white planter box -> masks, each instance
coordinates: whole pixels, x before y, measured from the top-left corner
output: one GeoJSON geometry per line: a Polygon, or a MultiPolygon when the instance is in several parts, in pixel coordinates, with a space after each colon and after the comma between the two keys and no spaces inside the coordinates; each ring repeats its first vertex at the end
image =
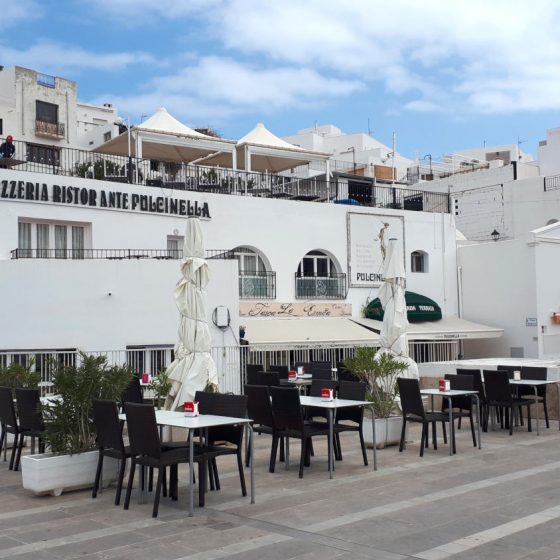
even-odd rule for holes
{"type": "MultiPolygon", "coordinates": [[[[64,491],[93,487],[98,457],[98,450],[71,455],[60,455],[48,454],[28,455],[21,457],[21,465],[23,488],[38,494],[45,494],[49,493],[54,496],[59,496],[64,491]]],[[[116,480],[118,461],[112,458],[104,457],[102,481],[104,486],[116,480]]]]}
{"type": "MultiPolygon", "coordinates": [[[[381,449],[388,445],[395,445],[399,443],[401,435],[402,425],[402,416],[394,416],[387,418],[376,418],[375,422],[376,438],[376,448],[381,449]]],[[[364,417],[363,429],[364,437],[367,447],[373,447],[373,437],[371,425],[371,418],[364,417]]]]}

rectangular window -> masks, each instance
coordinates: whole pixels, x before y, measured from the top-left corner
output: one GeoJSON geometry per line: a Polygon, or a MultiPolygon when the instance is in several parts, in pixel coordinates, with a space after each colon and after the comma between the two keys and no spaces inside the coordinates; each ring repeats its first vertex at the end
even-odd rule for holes
{"type": "Polygon", "coordinates": [[[32,256],[31,229],[31,224],[29,223],[20,222],[18,225],[18,245],[19,253],[22,258],[28,258],[32,256]]]}
{"type": "Polygon", "coordinates": [[[67,227],[64,225],[55,225],[55,258],[67,258],[67,227]]]}
{"type": "Polygon", "coordinates": [[[58,124],[58,105],[37,100],[36,101],[36,120],[53,124],[58,124]]]}
{"type": "Polygon", "coordinates": [[[110,131],[105,133],[104,134],[104,142],[107,142],[112,139],[111,138],[112,135],[110,131]]]}
{"type": "Polygon", "coordinates": [[[73,259],[84,259],[84,226],[72,226],[72,255],[73,259]]]}
{"type": "Polygon", "coordinates": [[[59,148],[36,144],[31,144],[27,143],[27,161],[49,165],[58,166],[60,165],[60,150],[59,148]]]}
{"type": "Polygon", "coordinates": [[[0,119],[0,136],[4,135],[3,134],[3,119],[0,119]]]}
{"type": "Polygon", "coordinates": [[[36,222],[26,218],[21,218],[18,223],[18,258],[67,258],[82,259],[86,257],[86,245],[89,241],[88,231],[92,224],[81,224],[77,222],[36,222]]]}
{"type": "Polygon", "coordinates": [[[36,224],[36,236],[37,258],[49,258],[49,224],[36,224]]]}
{"type": "Polygon", "coordinates": [[[181,236],[167,236],[167,256],[172,259],[178,259],[182,258],[182,251],[184,242],[184,238],[181,236]]]}

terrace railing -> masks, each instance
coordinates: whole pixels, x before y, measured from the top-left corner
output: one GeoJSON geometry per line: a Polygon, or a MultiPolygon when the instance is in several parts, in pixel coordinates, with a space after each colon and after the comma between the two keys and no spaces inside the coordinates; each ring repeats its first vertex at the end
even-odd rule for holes
{"type": "MultiPolygon", "coordinates": [[[[12,163],[0,163],[0,167],[9,167],[13,170],[52,174],[60,176],[90,178],[104,181],[139,184],[165,189],[184,190],[212,193],[306,201],[347,203],[375,207],[442,213],[449,213],[449,195],[405,188],[399,185],[379,185],[372,182],[366,195],[352,201],[348,193],[348,185],[342,180],[325,181],[320,179],[242,171],[216,167],[210,167],[173,162],[159,162],[161,172],[152,171],[150,161],[124,156],[109,155],[96,152],[56,146],[31,143],[15,140],[16,150],[12,163]]],[[[57,127],[56,136],[64,136],[64,131],[57,127]]]]}
{"type": "MultiPolygon", "coordinates": [[[[246,379],[246,368],[248,364],[262,364],[265,369],[272,365],[292,365],[296,362],[327,361],[334,367],[355,352],[356,345],[346,345],[330,346],[326,344],[290,346],[279,344],[264,348],[250,345],[236,346],[217,346],[212,348],[212,356],[216,364],[220,391],[240,393],[246,379]]],[[[0,368],[16,363],[28,366],[33,364],[33,369],[40,373],[42,394],[52,393],[52,377],[57,363],[74,366],[80,364],[81,354],[76,348],[56,349],[0,350],[0,368]]],[[[131,346],[124,350],[90,351],[85,354],[106,356],[109,364],[128,365],[137,373],[146,372],[155,376],[170,365],[174,358],[174,348],[172,344],[148,346],[131,346]]],[[[459,342],[454,340],[425,342],[413,341],[409,342],[409,354],[418,362],[458,360],[459,342]]]]}

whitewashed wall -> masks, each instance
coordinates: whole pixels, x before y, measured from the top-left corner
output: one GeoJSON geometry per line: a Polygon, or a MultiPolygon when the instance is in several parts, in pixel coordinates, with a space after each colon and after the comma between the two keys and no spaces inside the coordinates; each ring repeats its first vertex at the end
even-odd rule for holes
{"type": "MultiPolygon", "coordinates": [[[[0,169],[0,180],[18,180],[110,190],[159,196],[166,195],[209,204],[211,219],[203,221],[206,249],[230,249],[241,245],[251,247],[263,254],[277,278],[277,302],[295,302],[295,275],[301,258],[311,250],[323,250],[333,257],[343,272],[348,273],[347,216],[348,211],[370,214],[381,217],[385,215],[404,216],[406,265],[410,271],[410,252],[424,249],[429,255],[429,273],[410,274],[407,288],[429,296],[440,304],[445,314],[457,314],[456,253],[454,220],[450,215],[303,202],[166,190],[154,188],[5,170],[0,169]]],[[[166,249],[167,235],[183,234],[187,218],[181,217],[41,202],[0,199],[0,259],[10,259],[10,251],[18,246],[18,218],[58,221],[75,221],[91,224],[92,249],[166,249]]],[[[49,277],[49,298],[62,302],[69,285],[78,281],[75,270],[86,270],[100,281],[102,272],[117,279],[123,261],[49,262],[34,259],[27,261],[8,261],[1,264],[5,272],[0,281],[12,290],[21,281],[28,291],[42,291],[49,277]]],[[[153,263],[142,261],[138,266],[146,266],[147,278],[159,287],[158,271],[170,269],[168,282],[174,283],[176,266],[173,262],[157,261],[153,263]]],[[[350,288],[346,302],[351,304],[356,317],[367,300],[376,297],[377,288],[350,288]]],[[[238,290],[237,277],[229,275],[224,280],[232,294],[238,290]]],[[[39,307],[36,316],[50,318],[51,306],[39,307]]],[[[76,291],[73,309],[81,309],[77,302],[89,293],[76,291]]],[[[375,228],[364,242],[375,244],[379,229],[375,228]]],[[[141,278],[131,262],[128,279],[141,278]]],[[[210,300],[210,308],[220,304],[221,300],[215,295],[210,300]]],[[[107,302],[107,306],[98,308],[111,310],[114,304],[107,302]]],[[[13,306],[10,315],[16,314],[17,308],[13,306]]],[[[158,290],[150,290],[150,296],[158,290]]]]}
{"type": "MultiPolygon", "coordinates": [[[[122,350],[128,345],[155,345],[174,344],[178,338],[179,314],[174,302],[173,291],[176,283],[180,278],[179,261],[141,260],[53,260],[22,259],[13,261],[0,260],[0,292],[2,296],[2,312],[0,316],[0,348],[5,349],[31,349],[76,348],[91,351],[122,350]]],[[[214,346],[235,345],[238,325],[237,261],[213,260],[209,262],[212,277],[207,289],[208,301],[208,319],[211,329],[214,346]],[[232,317],[232,329],[224,333],[211,323],[212,310],[218,305],[227,305],[232,317]]]]}
{"type": "Polygon", "coordinates": [[[492,357],[510,357],[510,347],[523,347],[525,357],[538,357],[537,327],[526,327],[526,318],[537,318],[537,308],[534,257],[533,248],[529,246],[525,240],[509,240],[511,241],[490,242],[460,247],[458,251],[461,270],[463,314],[465,319],[504,329],[504,336],[496,339],[465,341],[465,358],[492,357]]]}

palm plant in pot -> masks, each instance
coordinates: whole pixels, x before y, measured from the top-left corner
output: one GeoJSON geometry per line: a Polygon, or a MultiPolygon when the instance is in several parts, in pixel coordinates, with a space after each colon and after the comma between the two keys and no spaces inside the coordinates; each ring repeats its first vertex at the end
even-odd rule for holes
{"type": "Polygon", "coordinates": [[[133,371],[127,366],[108,365],[106,356],[92,356],[80,353],[76,365],[67,365],[53,362],[53,390],[57,397],[49,400],[42,408],[45,425],[45,441],[51,452],[46,454],[22,457],[23,486],[37,493],[50,492],[58,496],[63,489],[89,486],[93,483],[97,458],[95,426],[93,420],[93,399],[118,400],[132,379],[133,371]]]}
{"type": "MultiPolygon", "coordinates": [[[[399,441],[402,418],[398,413],[398,391],[396,381],[398,376],[408,369],[408,364],[388,353],[378,353],[376,348],[370,347],[357,347],[353,356],[344,359],[344,365],[358,380],[367,383],[366,399],[372,402],[372,406],[376,419],[376,439],[378,448],[383,448],[387,444],[395,444],[399,441]]],[[[370,423],[364,423],[364,434],[368,437],[366,430],[370,423]]],[[[370,434],[368,439],[372,442],[374,435],[370,434]]]]}

